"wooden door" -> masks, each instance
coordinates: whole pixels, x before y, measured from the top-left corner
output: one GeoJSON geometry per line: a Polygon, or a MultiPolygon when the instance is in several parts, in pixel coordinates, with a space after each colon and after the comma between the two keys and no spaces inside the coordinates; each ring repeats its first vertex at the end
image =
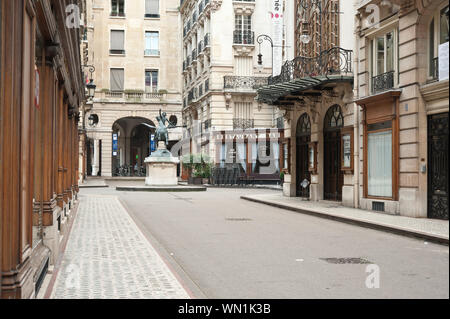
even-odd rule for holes
{"type": "Polygon", "coordinates": [[[338,201],[342,200],[343,174],[341,170],[341,158],[340,154],[341,150],[341,146],[340,131],[334,131],[325,133],[324,138],[324,199],[329,200],[333,200],[338,201]]]}

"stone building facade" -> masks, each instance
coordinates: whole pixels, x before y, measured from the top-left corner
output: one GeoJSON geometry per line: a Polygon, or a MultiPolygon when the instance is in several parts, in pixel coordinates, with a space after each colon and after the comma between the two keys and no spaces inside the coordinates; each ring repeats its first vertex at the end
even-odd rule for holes
{"type": "MultiPolygon", "coordinates": [[[[181,0],[180,7],[182,27],[183,87],[183,123],[187,127],[189,134],[207,133],[211,137],[192,147],[192,152],[207,154],[217,163],[224,162],[227,152],[239,153],[242,163],[242,169],[249,175],[254,173],[251,162],[251,145],[242,142],[243,149],[230,148],[225,150],[222,138],[236,131],[267,131],[271,129],[277,130],[277,120],[280,123],[280,115],[277,108],[255,100],[257,89],[267,83],[267,77],[272,73],[272,55],[274,51],[269,41],[258,37],[267,34],[273,42],[275,37],[272,21],[273,5],[272,1],[181,0]],[[258,63],[258,54],[262,54],[261,63],[258,63]],[[214,142],[215,136],[218,143],[214,142]]],[[[284,10],[283,41],[275,50],[279,49],[281,54],[273,59],[286,60],[292,58],[294,49],[293,0],[282,1],[284,10]]],[[[283,121],[278,126],[282,127],[283,121]]]]}
{"type": "Polygon", "coordinates": [[[78,109],[85,99],[80,57],[80,31],[75,20],[68,24],[65,20],[69,13],[77,16],[76,8],[83,10],[84,1],[52,0],[0,1],[0,221],[0,298],[33,298],[38,294],[47,271],[57,260],[63,237],[67,235],[68,222],[73,216],[77,201],[78,185],[78,109]]]}
{"type": "Polygon", "coordinates": [[[289,196],[303,196],[315,201],[324,199],[338,201],[347,206],[405,216],[448,219],[448,10],[448,1],[412,1],[296,1],[296,59],[285,64],[280,77],[270,77],[268,85],[258,89],[258,99],[278,106],[285,111],[286,127],[285,136],[290,138],[283,147],[288,161],[282,164],[285,172],[284,195],[289,196]],[[347,30],[354,30],[353,37],[347,30]]]}
{"type": "Polygon", "coordinates": [[[356,36],[357,46],[357,78],[355,87],[357,91],[356,103],[361,106],[359,131],[360,141],[360,206],[366,209],[379,209],[390,213],[413,217],[424,217],[448,219],[448,113],[449,109],[448,70],[448,50],[449,32],[448,1],[411,1],[391,1],[386,3],[378,1],[367,1],[357,4],[356,36]],[[392,159],[386,162],[392,166],[392,174],[385,179],[393,189],[375,196],[369,192],[371,174],[386,171],[379,167],[370,172],[370,142],[371,130],[377,131],[376,125],[380,132],[391,132],[392,136],[392,159]],[[374,24],[371,14],[380,17],[374,24]],[[389,124],[393,127],[379,129],[389,124]]]}
{"type": "MultiPolygon", "coordinates": [[[[88,0],[86,18],[87,64],[95,66],[93,78],[97,88],[96,96],[86,106],[86,112],[83,116],[87,139],[83,158],[87,176],[109,176],[118,175],[120,167],[141,167],[145,158],[149,155],[152,130],[142,124],[156,125],[160,110],[167,113],[167,117],[180,124],[182,107],[180,75],[181,71],[180,56],[180,30],[178,4],[178,0],[149,0],[145,1],[117,0],[88,0]]],[[[181,129],[170,130],[171,145],[181,138],[181,129]]]]}

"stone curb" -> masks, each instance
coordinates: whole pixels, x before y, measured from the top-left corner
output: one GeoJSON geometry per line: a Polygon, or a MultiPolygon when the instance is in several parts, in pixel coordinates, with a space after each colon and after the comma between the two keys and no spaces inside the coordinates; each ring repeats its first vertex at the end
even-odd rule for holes
{"type": "Polygon", "coordinates": [[[120,191],[141,192],[200,192],[207,191],[207,187],[188,187],[184,186],[174,187],[147,187],[141,186],[143,187],[137,186],[139,187],[131,186],[117,186],[115,191],[120,191]]]}
{"type": "Polygon", "coordinates": [[[441,235],[418,231],[387,224],[373,222],[349,217],[316,211],[304,209],[272,201],[258,199],[247,196],[242,196],[239,198],[246,200],[279,208],[288,210],[300,213],[347,223],[389,232],[410,237],[414,237],[428,240],[428,241],[446,245],[449,245],[449,238],[441,235]]]}

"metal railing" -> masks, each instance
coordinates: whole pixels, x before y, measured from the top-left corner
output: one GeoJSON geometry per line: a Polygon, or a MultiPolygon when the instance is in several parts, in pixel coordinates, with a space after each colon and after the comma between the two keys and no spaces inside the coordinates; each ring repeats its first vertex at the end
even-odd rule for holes
{"type": "Polygon", "coordinates": [[[233,129],[247,129],[254,128],[254,119],[250,119],[234,118],[233,121],[233,129]]]}
{"type": "Polygon", "coordinates": [[[253,31],[239,30],[235,30],[233,36],[233,43],[236,44],[242,44],[253,45],[255,42],[254,33],[253,31]]]}
{"type": "Polygon", "coordinates": [[[242,76],[224,76],[224,88],[227,89],[246,89],[255,90],[268,84],[268,78],[266,77],[243,76],[242,76]]]}
{"type": "Polygon", "coordinates": [[[394,86],[394,77],[395,71],[391,71],[379,75],[374,77],[372,77],[372,93],[374,94],[388,90],[393,88],[394,86]]]}
{"type": "Polygon", "coordinates": [[[105,99],[115,99],[136,100],[148,100],[163,99],[165,95],[164,93],[154,92],[135,92],[113,91],[104,91],[106,92],[102,92],[102,98],[105,99]]]}
{"type": "Polygon", "coordinates": [[[269,77],[268,84],[270,85],[287,82],[297,79],[312,77],[334,75],[348,75],[352,74],[352,50],[346,50],[339,47],[335,47],[323,52],[319,56],[310,58],[308,57],[297,57],[291,61],[287,61],[282,67],[280,75],[273,77],[269,77]]]}
{"type": "Polygon", "coordinates": [[[160,55],[160,51],[156,49],[148,49],[144,50],[144,55],[147,56],[158,56],[160,55]]]}

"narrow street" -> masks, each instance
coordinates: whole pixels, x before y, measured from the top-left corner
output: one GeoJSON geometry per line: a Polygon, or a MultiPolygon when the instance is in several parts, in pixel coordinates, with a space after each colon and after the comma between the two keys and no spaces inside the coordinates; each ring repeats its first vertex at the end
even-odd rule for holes
{"type": "Polygon", "coordinates": [[[93,269],[82,265],[79,269],[81,281],[80,286],[89,291],[87,280],[93,288],[98,281],[96,293],[81,295],[65,289],[61,277],[56,281],[54,297],[108,297],[104,292],[114,285],[117,279],[115,268],[101,269],[105,261],[98,261],[104,251],[114,251],[114,258],[119,261],[132,254],[135,262],[121,263],[120,275],[131,274],[138,291],[140,282],[149,283],[147,293],[135,293],[133,297],[152,297],[152,284],[159,271],[147,265],[155,265],[155,258],[163,258],[167,263],[156,263],[167,279],[168,291],[162,291],[158,297],[175,298],[185,293],[198,298],[449,298],[449,246],[430,243],[425,241],[288,211],[242,200],[240,195],[268,194],[277,192],[272,190],[211,188],[201,193],[148,193],[118,192],[112,187],[105,188],[84,189],[79,193],[83,209],[79,211],[59,273],[66,274],[69,263],[78,260],[91,265],[103,276],[86,275],[93,269]],[[136,236],[119,236],[113,241],[103,240],[93,243],[83,235],[94,227],[102,230],[103,239],[117,234],[108,234],[108,230],[124,223],[128,225],[124,231],[136,231],[136,236]],[[379,288],[366,288],[367,263],[378,265],[380,272],[379,288]],[[113,207],[124,207],[151,245],[158,253],[142,254],[140,250],[148,249],[127,214],[117,212],[113,207]],[[331,258],[362,258],[364,263],[333,263],[331,258]],[[96,244],[95,249],[69,249],[83,240],[86,245],[96,244]],[[90,215],[90,223],[85,219],[90,215]]]}

